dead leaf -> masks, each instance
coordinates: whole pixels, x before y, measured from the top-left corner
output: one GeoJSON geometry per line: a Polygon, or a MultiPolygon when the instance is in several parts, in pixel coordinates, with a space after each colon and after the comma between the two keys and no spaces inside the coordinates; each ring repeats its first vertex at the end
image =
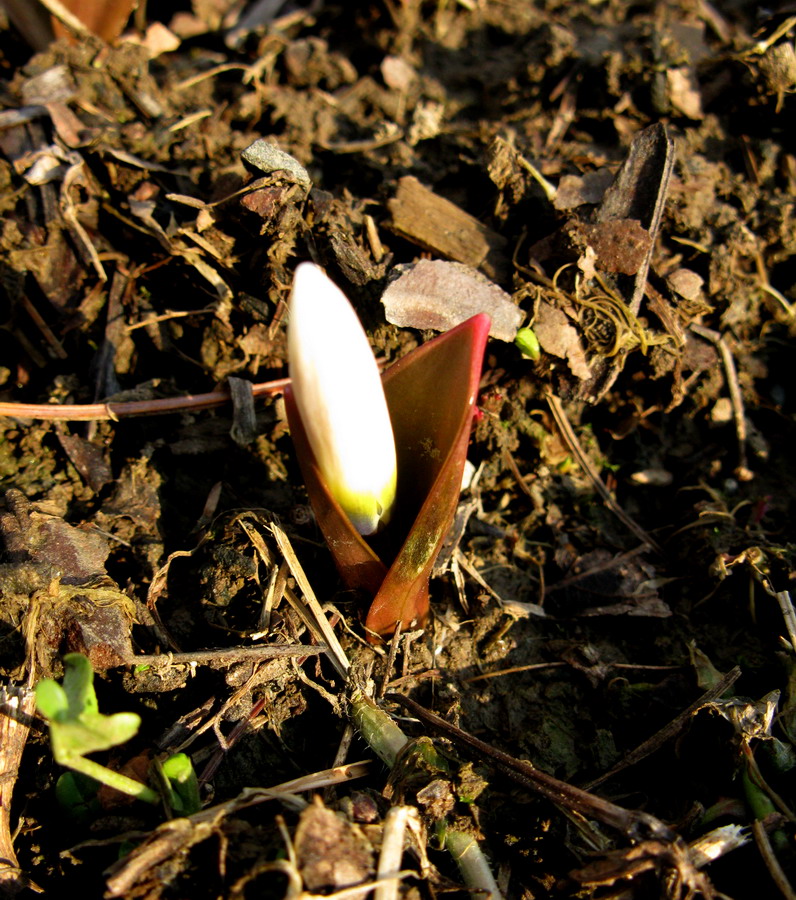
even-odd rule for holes
{"type": "Polygon", "coordinates": [[[105,572],[104,564],[109,552],[108,539],[95,530],[84,530],[69,524],[59,517],[46,515],[35,510],[20,491],[10,488],[5,495],[5,504],[8,511],[0,516],[0,534],[5,544],[7,558],[13,563],[30,563],[45,568],[60,579],[61,584],[80,585],[105,572]]]}
{"type": "Polygon", "coordinates": [[[607,189],[613,181],[614,175],[609,169],[602,169],[597,171],[587,173],[582,176],[565,175],[560,179],[553,204],[556,209],[563,210],[571,209],[586,204],[595,204],[600,203],[607,189]]]}
{"type": "Polygon", "coordinates": [[[97,493],[113,479],[111,469],[102,448],[78,436],[59,432],[57,436],[62,447],[82,478],[97,493]]]}
{"type": "Polygon", "coordinates": [[[401,274],[387,288],[382,297],[386,317],[389,322],[401,327],[447,331],[476,314],[487,313],[492,320],[489,336],[512,343],[523,318],[523,312],[516,307],[508,294],[475,269],[457,262],[422,260],[410,266],[401,267],[401,274]]]}
{"type": "Polygon", "coordinates": [[[582,380],[591,378],[591,371],[587,362],[585,350],[578,331],[562,310],[542,300],[538,307],[533,327],[542,349],[547,353],[565,360],[574,376],[582,380]]]}
{"type": "Polygon", "coordinates": [[[668,68],[666,74],[669,101],[674,109],[691,119],[698,120],[703,118],[703,114],[699,84],[694,72],[690,67],[668,68]]]}
{"type": "Polygon", "coordinates": [[[302,813],[295,833],[295,848],[298,866],[303,878],[305,888],[311,892],[329,888],[338,890],[364,882],[373,872],[373,862],[371,846],[359,828],[324,807],[317,797],[315,803],[302,813]]]}

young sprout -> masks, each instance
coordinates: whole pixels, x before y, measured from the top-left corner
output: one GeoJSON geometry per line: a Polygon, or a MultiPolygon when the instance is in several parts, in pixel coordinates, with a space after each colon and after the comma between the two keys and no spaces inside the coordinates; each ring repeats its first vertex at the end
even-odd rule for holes
{"type": "MultiPolygon", "coordinates": [[[[159,805],[164,799],[159,792],[138,781],[87,758],[86,754],[112,748],[127,741],[137,733],[141,718],[135,713],[100,714],[93,684],[94,674],[90,660],[82,654],[70,653],[63,657],[65,672],[62,685],[49,677],[38,682],[35,691],[37,707],[48,720],[52,753],[56,763],[72,770],[61,775],[56,786],[58,800],[78,818],[89,816],[98,784],[103,784],[150,804],[159,805]]],[[[191,760],[187,755],[180,753],[167,758],[162,764],[155,762],[161,773],[161,789],[173,813],[187,815],[198,811],[201,805],[198,784],[191,760]]]]}
{"type": "Polygon", "coordinates": [[[290,300],[288,334],[289,366],[294,399],[312,451],[329,490],[361,535],[370,535],[379,530],[389,519],[396,492],[397,463],[394,436],[377,365],[357,315],[344,295],[319,267],[311,263],[301,263],[296,269],[290,300]]]}
{"type": "Polygon", "coordinates": [[[539,359],[541,354],[540,344],[538,338],[533,330],[528,327],[523,327],[517,333],[515,339],[515,345],[525,357],[529,358],[535,361],[539,359]]]}
{"type": "Polygon", "coordinates": [[[37,708],[48,719],[53,757],[57,763],[124,793],[152,804],[160,803],[160,795],[146,785],[87,758],[86,754],[111,748],[127,741],[137,733],[141,719],[136,713],[118,713],[108,716],[99,713],[97,700],[93,685],[94,672],[88,658],[78,653],[69,653],[64,658],[65,675],[62,685],[49,678],[39,681],[35,688],[37,708]]]}

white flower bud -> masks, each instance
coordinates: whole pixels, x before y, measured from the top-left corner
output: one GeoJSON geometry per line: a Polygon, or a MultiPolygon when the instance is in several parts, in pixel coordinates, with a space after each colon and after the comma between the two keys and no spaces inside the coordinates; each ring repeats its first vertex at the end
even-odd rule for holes
{"type": "Polygon", "coordinates": [[[296,269],[290,300],[288,334],[289,364],[293,394],[309,443],[327,487],[362,535],[372,534],[388,521],[395,497],[397,466],[394,437],[377,364],[357,315],[344,295],[319,267],[311,263],[302,263],[296,269]]]}

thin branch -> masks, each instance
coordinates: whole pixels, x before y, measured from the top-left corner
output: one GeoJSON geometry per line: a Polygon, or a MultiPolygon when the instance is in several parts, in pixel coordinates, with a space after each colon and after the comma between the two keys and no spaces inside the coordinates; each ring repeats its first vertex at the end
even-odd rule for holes
{"type": "Polygon", "coordinates": [[[546,398],[552,414],[558,427],[563,439],[583,470],[591,480],[606,505],[623,524],[644,543],[663,556],[664,552],[658,543],[622,509],[612,496],[581,446],[567,417],[560,400],[552,393],[548,391],[546,398]]]}
{"type": "Polygon", "coordinates": [[[641,761],[655,751],[664,743],[680,734],[688,721],[693,715],[706,705],[719,699],[740,676],[741,672],[740,667],[735,667],[720,679],[717,683],[655,734],[626,754],[618,764],[586,786],[590,790],[607,780],[619,772],[641,761]]]}
{"type": "Polygon", "coordinates": [[[796,900],[796,895],[785,874],[773,850],[772,846],[762,822],[756,821],[751,824],[756,844],[770,874],[781,894],[787,900],[796,900]]]}
{"type": "Polygon", "coordinates": [[[749,481],[753,476],[747,465],[747,455],[746,451],[747,431],[743,400],[733,356],[724,336],[711,329],[692,323],[689,328],[696,334],[714,344],[719,351],[724,369],[734,418],[738,450],[738,465],[735,472],[737,478],[742,481],[749,481]]]}
{"type": "Polygon", "coordinates": [[[634,841],[651,839],[672,842],[676,841],[676,833],[657,817],[643,811],[626,809],[589,792],[553,777],[524,760],[517,759],[455,726],[406,697],[398,694],[388,694],[385,699],[400,704],[411,714],[455,742],[475,750],[480,756],[481,761],[487,761],[519,783],[535,791],[565,810],[573,811],[610,826],[634,841]]]}
{"type": "Polygon", "coordinates": [[[199,665],[231,665],[237,662],[258,662],[267,660],[316,655],[327,652],[328,648],[323,644],[308,645],[298,644],[270,644],[176,652],[157,654],[145,654],[132,656],[122,664],[140,666],[144,665],[169,667],[175,665],[195,663],[199,665]]]}
{"type": "MultiPolygon", "coordinates": [[[[227,388],[207,393],[137,401],[107,401],[102,403],[65,405],[9,403],[0,403],[0,415],[14,418],[71,421],[85,421],[116,420],[133,416],[179,413],[188,410],[194,411],[222,406],[231,401],[227,388]]],[[[290,381],[289,377],[268,382],[251,385],[254,398],[282,393],[290,381]]]]}

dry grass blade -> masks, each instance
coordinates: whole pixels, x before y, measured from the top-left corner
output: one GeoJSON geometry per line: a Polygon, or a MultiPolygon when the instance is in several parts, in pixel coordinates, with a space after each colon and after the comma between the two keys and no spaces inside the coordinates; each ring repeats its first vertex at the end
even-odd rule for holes
{"type": "Polygon", "coordinates": [[[787,900],[796,900],[796,894],[775,854],[772,846],[762,822],[756,820],[752,825],[753,834],[758,848],[770,874],[781,894],[787,900]]]}
{"type": "Polygon", "coordinates": [[[385,817],[382,842],[377,871],[377,878],[384,881],[375,889],[374,900],[397,900],[400,878],[400,866],[404,851],[405,833],[409,819],[413,818],[419,822],[419,816],[417,811],[414,807],[406,806],[395,806],[390,809],[385,817]]]}
{"type": "Polygon", "coordinates": [[[307,803],[297,793],[346,782],[368,774],[370,764],[365,761],[322,771],[268,788],[247,788],[232,800],[213,806],[187,817],[167,821],[150,834],[148,838],[114,866],[108,879],[106,897],[112,898],[129,896],[134,887],[151,877],[151,871],[161,863],[182,853],[215,835],[221,822],[238,811],[273,800],[288,801],[293,808],[302,809],[307,803]]]}
{"type": "Polygon", "coordinates": [[[796,613],[790,595],[789,591],[782,591],[774,593],[779,605],[788,631],[791,647],[796,652],[796,613]]]}
{"type": "Polygon", "coordinates": [[[360,897],[364,897],[372,891],[377,890],[380,886],[393,884],[407,877],[416,876],[416,872],[409,870],[403,870],[383,878],[378,878],[366,884],[348,888],[329,894],[315,894],[304,892],[301,896],[302,900],[355,900],[360,897]]]}
{"type": "Polygon", "coordinates": [[[290,603],[300,614],[318,640],[327,644],[329,657],[337,671],[343,678],[347,678],[350,663],[317,599],[285,533],[277,523],[272,522],[269,527],[284,558],[303,595],[304,604],[313,615],[307,616],[302,608],[303,604],[296,598],[292,591],[286,590],[285,595],[290,603]]]}
{"type": "Polygon", "coordinates": [[[734,824],[720,826],[689,843],[689,852],[693,863],[697,868],[701,868],[713,861],[747,844],[751,838],[747,827],[734,824]]]}
{"type": "Polygon", "coordinates": [[[82,21],[75,15],[59,0],[37,0],[43,6],[62,24],[73,33],[77,36],[85,39],[90,38],[92,34],[82,21]]]}
{"type": "Polygon", "coordinates": [[[738,465],[735,472],[737,478],[742,481],[749,481],[753,476],[747,465],[747,454],[746,450],[747,430],[743,400],[735,364],[731,351],[724,337],[714,330],[692,323],[690,327],[693,332],[716,346],[721,356],[731,402],[738,446],[738,465]]]}
{"type": "Polygon", "coordinates": [[[560,400],[549,391],[546,395],[547,401],[563,439],[583,470],[589,477],[608,508],[625,524],[630,531],[659,554],[664,555],[661,546],[617,504],[582,448],[567,417],[560,400]]]}

